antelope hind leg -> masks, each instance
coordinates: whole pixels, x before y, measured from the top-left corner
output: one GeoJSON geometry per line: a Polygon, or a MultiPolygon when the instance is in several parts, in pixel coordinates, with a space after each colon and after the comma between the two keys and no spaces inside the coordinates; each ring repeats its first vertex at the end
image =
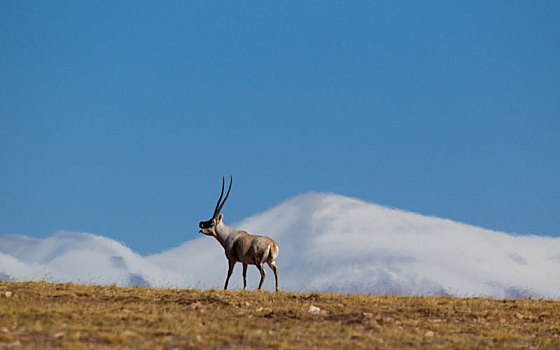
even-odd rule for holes
{"type": "Polygon", "coordinates": [[[266,273],[263,266],[263,265],[262,261],[261,263],[257,265],[258,268],[261,274],[261,277],[259,285],[258,290],[261,290],[262,285],[266,276],[266,273]]]}
{"type": "Polygon", "coordinates": [[[246,276],[248,264],[243,263],[243,290],[246,290],[247,285],[246,280],[246,276]]]}
{"type": "Polygon", "coordinates": [[[278,269],[275,263],[276,262],[269,262],[268,264],[273,271],[275,276],[276,288],[277,293],[279,291],[278,274],[278,269]]]}

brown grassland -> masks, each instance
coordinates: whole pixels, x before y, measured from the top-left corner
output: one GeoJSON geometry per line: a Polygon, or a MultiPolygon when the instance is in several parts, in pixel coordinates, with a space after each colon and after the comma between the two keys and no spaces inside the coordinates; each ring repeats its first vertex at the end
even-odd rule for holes
{"type": "Polygon", "coordinates": [[[86,348],[107,349],[241,348],[246,349],[348,348],[381,349],[422,348],[430,349],[449,348],[463,349],[482,348],[515,349],[560,349],[560,301],[524,299],[504,299],[436,297],[417,297],[312,293],[200,290],[129,288],[36,282],[0,282],[0,348],[48,349],[53,348],[80,349],[86,348]]]}

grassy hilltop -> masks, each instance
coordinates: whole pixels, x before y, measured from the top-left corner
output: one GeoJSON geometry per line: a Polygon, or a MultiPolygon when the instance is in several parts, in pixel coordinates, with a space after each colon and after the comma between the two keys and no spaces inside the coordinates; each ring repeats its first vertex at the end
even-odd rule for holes
{"type": "Polygon", "coordinates": [[[278,293],[233,291],[130,288],[37,282],[0,282],[0,348],[27,349],[61,348],[74,349],[87,348],[106,349],[242,348],[246,349],[345,348],[383,349],[404,348],[505,348],[512,349],[545,348],[560,349],[560,301],[521,299],[454,298],[450,297],[413,297],[282,292],[278,293]]]}

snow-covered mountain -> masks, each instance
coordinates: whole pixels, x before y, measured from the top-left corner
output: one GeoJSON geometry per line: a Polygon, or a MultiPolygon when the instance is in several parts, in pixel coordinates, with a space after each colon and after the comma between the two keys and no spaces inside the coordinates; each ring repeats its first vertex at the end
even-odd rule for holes
{"type": "MultiPolygon", "coordinates": [[[[232,226],[257,234],[266,234],[276,240],[281,248],[278,263],[281,289],[296,291],[331,291],[349,293],[401,294],[514,297],[528,296],[554,298],[560,297],[560,238],[511,235],[446,220],[393,209],[338,195],[310,193],[295,197],[275,207],[232,226]]],[[[142,257],[122,244],[108,238],[84,233],[61,232],[45,239],[34,239],[18,235],[0,235],[0,279],[70,281],[85,283],[174,287],[220,288],[225,280],[227,262],[221,247],[213,237],[202,236],[159,254],[142,257]]],[[[250,266],[248,276],[249,289],[254,289],[258,285],[259,276],[256,268],[250,266]]],[[[241,265],[237,264],[229,288],[241,288],[241,265]]],[[[274,283],[272,273],[268,273],[265,288],[272,290],[274,283]]],[[[226,208],[224,221],[228,224],[226,208]]]]}

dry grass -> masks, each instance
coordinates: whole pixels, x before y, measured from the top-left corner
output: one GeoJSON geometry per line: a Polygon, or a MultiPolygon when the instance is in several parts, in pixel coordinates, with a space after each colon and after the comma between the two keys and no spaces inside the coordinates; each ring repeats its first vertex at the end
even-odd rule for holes
{"type": "Polygon", "coordinates": [[[501,348],[514,349],[545,348],[560,349],[560,301],[522,299],[502,300],[479,298],[425,297],[410,297],[363,295],[281,293],[232,291],[129,288],[36,282],[18,283],[0,281],[0,348],[25,349],[63,348],[71,349],[94,348],[170,349],[195,348],[293,349],[298,348],[365,348],[369,349],[420,348],[432,349],[445,348],[501,348]]]}

